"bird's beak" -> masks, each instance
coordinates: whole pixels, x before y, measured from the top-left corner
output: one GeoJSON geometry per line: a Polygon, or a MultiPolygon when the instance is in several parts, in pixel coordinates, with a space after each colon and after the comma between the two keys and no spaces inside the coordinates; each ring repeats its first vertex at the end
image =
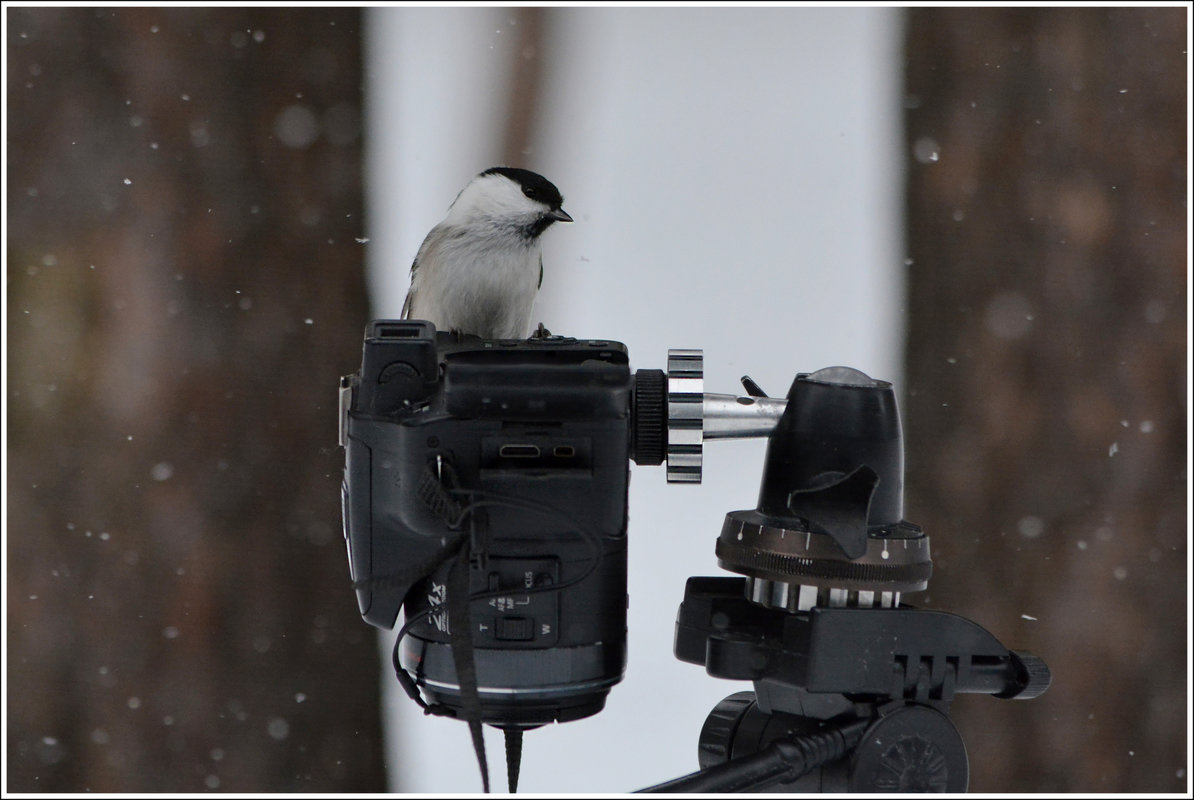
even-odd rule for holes
{"type": "Polygon", "coordinates": [[[561,208],[550,211],[548,216],[556,221],[565,222],[572,222],[573,218],[561,208]]]}

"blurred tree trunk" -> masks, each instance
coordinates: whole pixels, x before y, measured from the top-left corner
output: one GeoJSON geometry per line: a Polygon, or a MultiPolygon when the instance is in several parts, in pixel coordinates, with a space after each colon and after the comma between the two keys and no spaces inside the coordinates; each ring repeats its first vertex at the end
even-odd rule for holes
{"type": "Polygon", "coordinates": [[[1048,694],[1027,704],[963,696],[954,713],[970,749],[973,791],[1180,792],[1188,787],[1186,664],[1188,643],[1187,393],[1187,66],[1186,8],[1132,8],[912,9],[907,19],[907,120],[910,271],[906,414],[908,514],[932,536],[936,568],[927,603],[974,618],[1012,647],[1037,652],[1051,665],[1055,680],[1048,694]]]}
{"type": "Polygon", "coordinates": [[[509,8],[509,20],[517,34],[517,43],[511,53],[511,66],[507,97],[506,126],[502,140],[501,163],[510,166],[522,165],[530,154],[538,119],[538,113],[543,105],[543,94],[545,29],[549,25],[548,18],[551,10],[540,7],[509,8]]]}
{"type": "Polygon", "coordinates": [[[8,693],[7,790],[56,792],[383,791],[377,643],[356,612],[339,525],[340,452],[336,445],[337,377],[356,368],[367,310],[362,268],[360,11],[356,9],[12,8],[8,14],[8,693]]]}

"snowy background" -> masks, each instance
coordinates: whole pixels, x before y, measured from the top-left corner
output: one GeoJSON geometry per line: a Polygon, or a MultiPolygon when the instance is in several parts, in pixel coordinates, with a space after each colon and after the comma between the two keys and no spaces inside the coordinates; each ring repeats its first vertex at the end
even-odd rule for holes
{"type": "MultiPolygon", "coordinates": [[[[668,347],[703,348],[708,391],[736,392],[741,374],[782,395],[795,373],[843,363],[896,383],[906,431],[906,513],[933,538],[933,585],[911,602],[966,615],[1010,646],[1041,654],[1054,671],[1054,686],[1030,704],[963,695],[950,712],[967,745],[974,791],[1190,793],[1190,6],[839,7],[51,6],[5,7],[5,248],[4,792],[260,793],[476,792],[481,786],[465,726],[424,716],[399,690],[389,665],[389,638],[362,621],[350,588],[338,503],[345,455],[336,442],[336,386],[358,364],[367,320],[398,315],[416,246],[472,175],[501,161],[538,170],[558,184],[576,221],[546,233],[546,277],[535,315],[556,333],[625,341],[635,368],[663,368],[668,347]]],[[[764,442],[710,442],[702,486],[667,485],[662,467],[634,468],[630,492],[629,670],[599,716],[528,733],[521,788],[547,793],[633,791],[693,770],[699,729],[713,704],[747,685],[713,679],[672,657],[672,627],[686,577],[721,574],[712,551],[725,512],[755,505],[764,442]]],[[[493,786],[504,786],[500,740],[490,737],[493,786]]]]}

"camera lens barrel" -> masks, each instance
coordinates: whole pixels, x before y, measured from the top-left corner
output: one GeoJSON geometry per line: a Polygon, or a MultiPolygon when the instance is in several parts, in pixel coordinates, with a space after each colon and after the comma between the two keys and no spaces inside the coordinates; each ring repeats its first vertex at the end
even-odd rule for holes
{"type": "MultiPolygon", "coordinates": [[[[559,592],[541,591],[584,571],[588,564],[584,556],[563,559],[492,556],[469,570],[474,595],[490,595],[471,604],[470,615],[479,693],[486,722],[511,727],[534,727],[549,722],[564,722],[589,716],[602,710],[609,690],[622,679],[626,661],[625,636],[626,625],[625,539],[608,543],[598,571],[577,585],[559,592]]],[[[414,587],[405,600],[408,615],[430,610],[429,620],[401,642],[402,663],[413,673],[429,700],[457,709],[463,705],[445,607],[446,568],[414,587]]],[[[516,541],[494,541],[494,552],[510,552],[522,549],[516,541]]]]}

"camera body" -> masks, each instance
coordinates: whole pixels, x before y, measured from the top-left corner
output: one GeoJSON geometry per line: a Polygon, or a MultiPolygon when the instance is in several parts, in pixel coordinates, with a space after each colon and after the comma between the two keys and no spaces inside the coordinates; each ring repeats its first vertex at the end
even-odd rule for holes
{"type": "Polygon", "coordinates": [[[625,668],[627,491],[632,444],[630,430],[633,382],[625,346],[616,342],[552,338],[499,342],[441,332],[425,321],[378,320],[366,330],[361,371],[341,384],[341,440],[347,452],[342,507],[351,571],[362,617],[375,627],[391,629],[403,604],[407,620],[421,616],[401,643],[401,661],[432,701],[459,708],[461,691],[451,650],[447,605],[449,558],[467,540],[471,632],[484,722],[524,727],[585,717],[600,711],[611,686],[620,681],[625,668]]]}

